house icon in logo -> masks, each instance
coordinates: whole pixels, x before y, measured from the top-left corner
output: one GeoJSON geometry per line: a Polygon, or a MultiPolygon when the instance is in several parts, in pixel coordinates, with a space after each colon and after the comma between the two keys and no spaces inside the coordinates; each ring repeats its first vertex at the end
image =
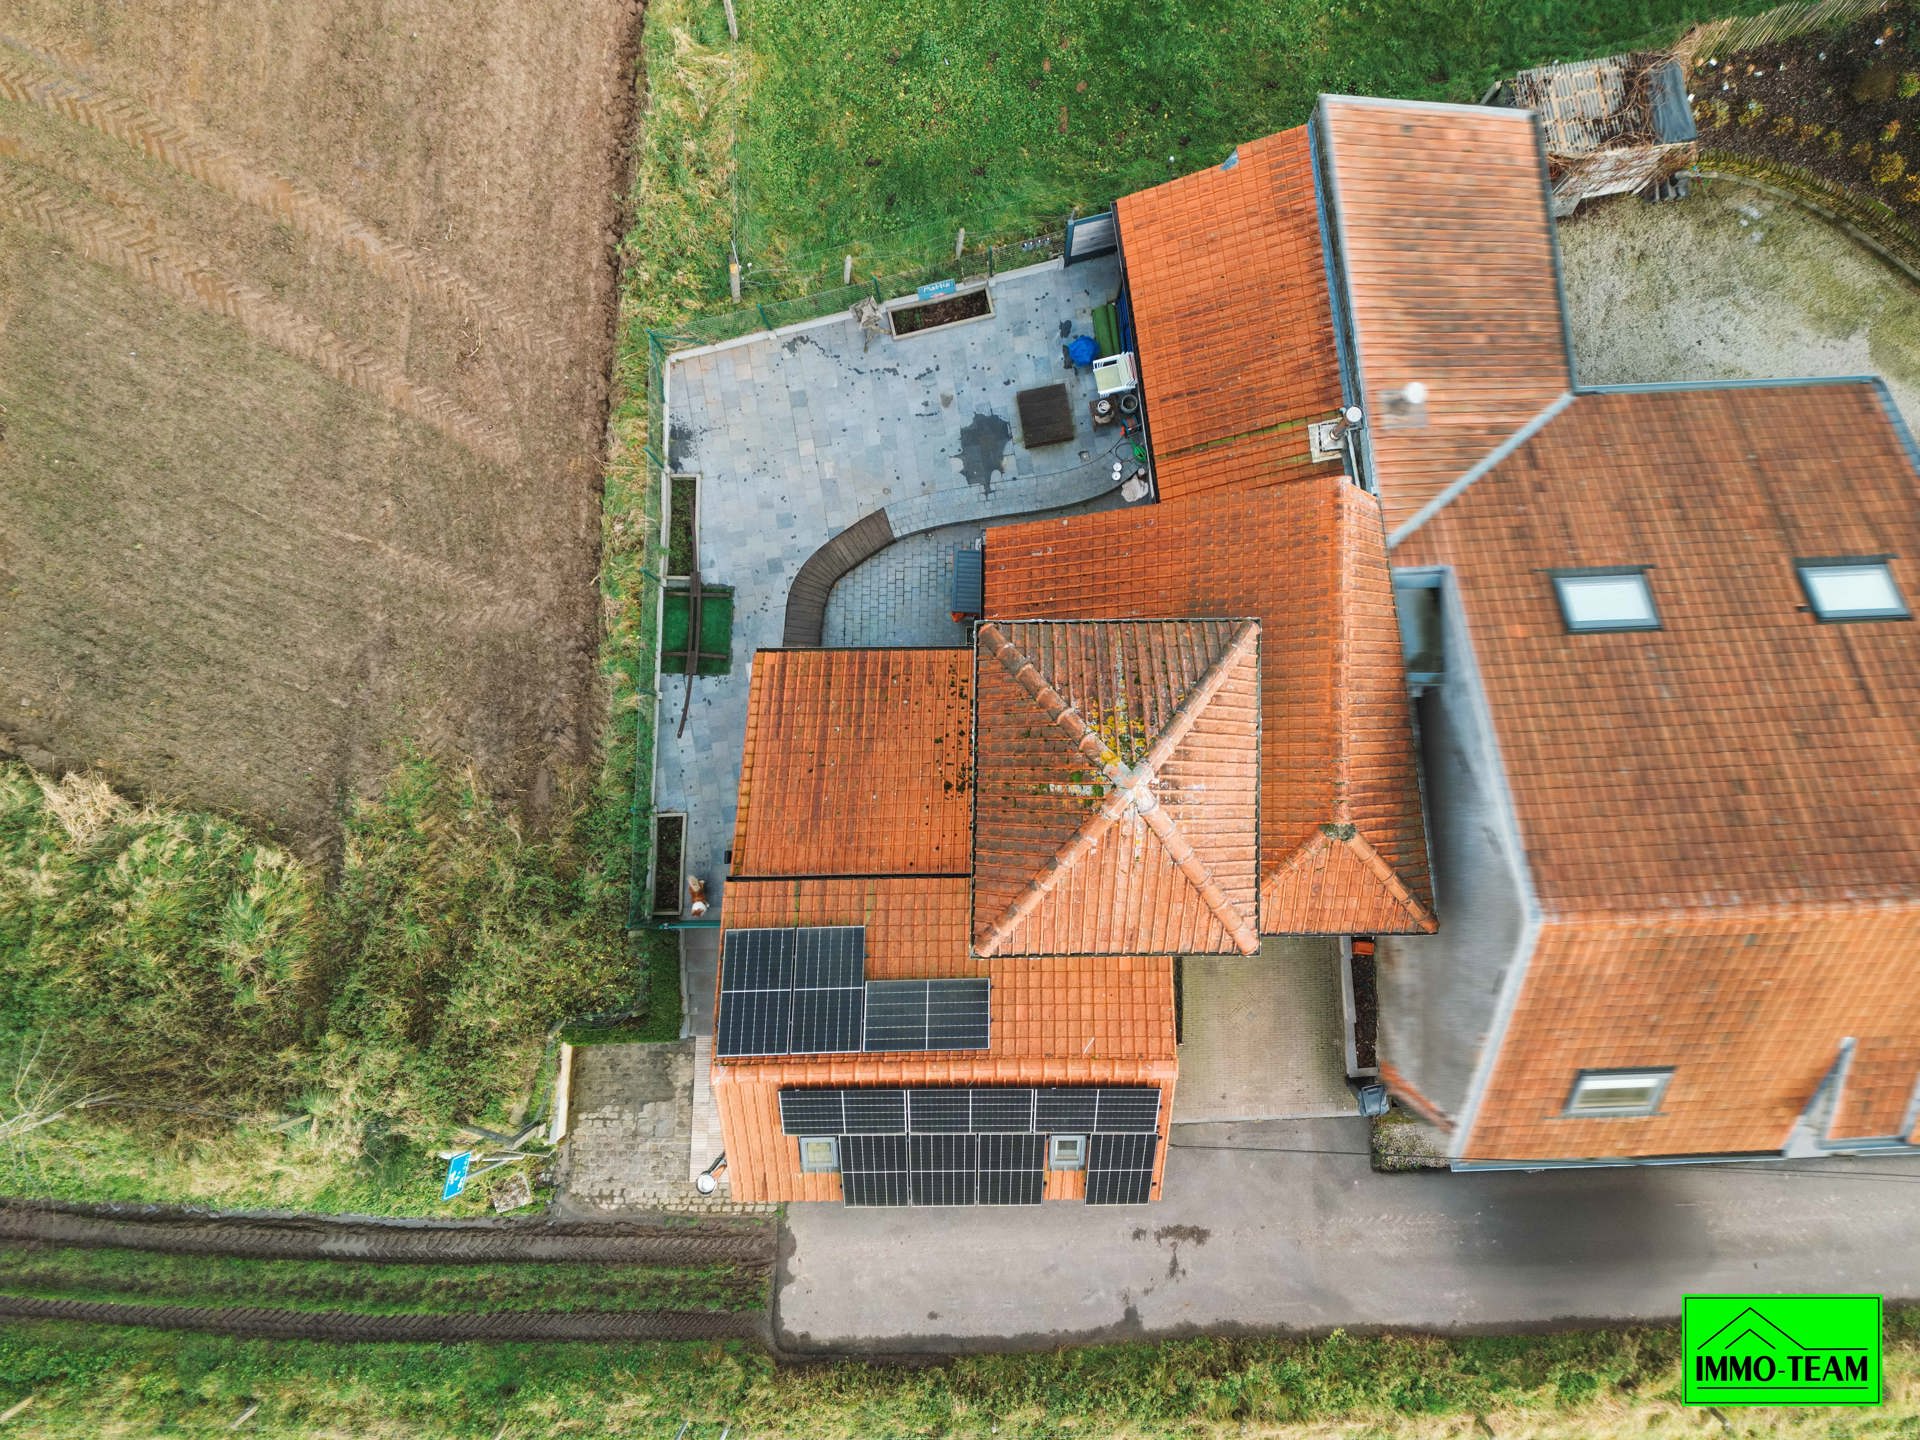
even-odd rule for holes
{"type": "Polygon", "coordinates": [[[1877,1402],[1879,1397],[1877,1345],[1834,1343],[1857,1338],[1842,1325],[1838,1334],[1830,1324],[1809,1323],[1799,1310],[1808,1297],[1781,1297],[1771,1305],[1766,1297],[1714,1297],[1735,1303],[1719,1306],[1718,1313],[1697,1315],[1689,1308],[1686,1341],[1686,1398],[1693,1403],[1817,1404],[1877,1402]]]}

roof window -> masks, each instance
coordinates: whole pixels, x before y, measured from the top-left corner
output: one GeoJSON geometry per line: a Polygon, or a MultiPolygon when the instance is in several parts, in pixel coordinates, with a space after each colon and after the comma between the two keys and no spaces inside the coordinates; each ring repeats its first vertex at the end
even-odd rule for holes
{"type": "Polygon", "coordinates": [[[1551,572],[1567,631],[1578,633],[1660,629],[1660,624],[1644,569],[1636,567],[1551,572]]]}
{"type": "Polygon", "coordinates": [[[1821,622],[1831,622],[1911,618],[1911,613],[1895,584],[1885,556],[1795,561],[1796,569],[1810,604],[1821,622]]]}
{"type": "Polygon", "coordinates": [[[1570,1117],[1590,1116],[1601,1117],[1651,1115],[1658,1113],[1658,1107],[1673,1073],[1671,1068],[1643,1070],[1585,1070],[1579,1071],[1563,1112],[1570,1117]]]}

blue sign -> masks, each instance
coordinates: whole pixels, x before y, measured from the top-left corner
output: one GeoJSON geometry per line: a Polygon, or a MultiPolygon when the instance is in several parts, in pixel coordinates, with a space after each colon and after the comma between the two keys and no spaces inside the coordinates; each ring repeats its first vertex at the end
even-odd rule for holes
{"type": "Polygon", "coordinates": [[[460,1153],[450,1158],[447,1176],[443,1185],[442,1202],[449,1201],[461,1194],[467,1179],[468,1173],[473,1157],[473,1152],[469,1151],[460,1153]]]}
{"type": "Polygon", "coordinates": [[[957,290],[957,282],[951,278],[918,286],[917,294],[919,299],[923,301],[954,294],[957,290]]]}

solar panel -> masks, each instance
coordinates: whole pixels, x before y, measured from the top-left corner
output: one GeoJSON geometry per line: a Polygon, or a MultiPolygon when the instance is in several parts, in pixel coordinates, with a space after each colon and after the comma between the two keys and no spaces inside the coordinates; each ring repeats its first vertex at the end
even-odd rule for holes
{"type": "Polygon", "coordinates": [[[1043,1198],[1046,1140],[1045,1136],[1028,1134],[983,1134],[978,1137],[977,1203],[984,1205],[1019,1205],[1040,1204],[1043,1198]]]}
{"type": "Polygon", "coordinates": [[[1149,1201],[1153,1166],[1159,1137],[1149,1134],[1096,1134],[1089,1138],[1085,1203],[1107,1205],[1142,1204],[1149,1201]]]}
{"type": "Polygon", "coordinates": [[[932,980],[876,981],[867,984],[867,1016],[864,1047],[868,1052],[884,1051],[986,1049],[989,1041],[990,985],[984,978],[932,980]]]}
{"type": "Polygon", "coordinates": [[[842,1090],[784,1090],[779,1093],[783,1133],[790,1135],[839,1135],[847,1129],[842,1090]]]}
{"type": "Polygon", "coordinates": [[[722,1056],[776,1055],[788,1053],[791,1022],[791,992],[785,989],[771,990],[722,991],[716,1030],[716,1052],[722,1056]]]}
{"type": "Polygon", "coordinates": [[[723,953],[722,976],[723,991],[788,989],[793,983],[794,932],[791,928],[731,930],[726,934],[723,953]]]}
{"type": "Polygon", "coordinates": [[[860,986],[835,988],[796,988],[792,993],[792,1022],[788,1054],[834,1053],[860,1050],[864,1014],[864,991],[860,986]]]}
{"type": "Polygon", "coordinates": [[[1098,1108],[1093,1131],[1111,1133],[1156,1131],[1158,1124],[1160,1092],[1157,1087],[1132,1087],[1128,1088],[1102,1088],[1098,1090],[1098,1108]]]}
{"type": "Polygon", "coordinates": [[[989,982],[984,979],[950,979],[928,981],[926,1048],[940,1050],[985,1049],[989,1042],[989,982]]]}
{"type": "Polygon", "coordinates": [[[1097,1091],[1090,1087],[1075,1088],[1042,1088],[1037,1091],[1034,1129],[1044,1133],[1092,1133],[1097,1115],[1097,1091]]]}
{"type": "Polygon", "coordinates": [[[846,1131],[851,1134],[905,1134],[907,1129],[906,1106],[906,1091],[897,1089],[859,1089],[841,1092],[844,1099],[846,1131]]]}
{"type": "Polygon", "coordinates": [[[797,988],[836,988],[860,986],[865,979],[865,928],[861,926],[829,926],[825,927],[803,927],[794,931],[793,972],[792,984],[797,988]]]}
{"type": "Polygon", "coordinates": [[[908,1137],[901,1135],[847,1135],[840,1139],[843,1200],[849,1206],[901,1206],[909,1202],[908,1165],[908,1137]]]}
{"type": "Polygon", "coordinates": [[[1033,1127],[1034,1092],[1031,1088],[975,1088],[971,1093],[970,1128],[975,1132],[1030,1132],[1033,1127]]]}
{"type": "Polygon", "coordinates": [[[968,1132],[970,1128],[970,1090],[962,1089],[922,1089],[909,1091],[909,1131],[916,1133],[968,1132]]]}
{"type": "Polygon", "coordinates": [[[951,1134],[918,1134],[910,1136],[910,1203],[916,1206],[961,1206],[975,1203],[978,1144],[975,1136],[951,1134]]]}

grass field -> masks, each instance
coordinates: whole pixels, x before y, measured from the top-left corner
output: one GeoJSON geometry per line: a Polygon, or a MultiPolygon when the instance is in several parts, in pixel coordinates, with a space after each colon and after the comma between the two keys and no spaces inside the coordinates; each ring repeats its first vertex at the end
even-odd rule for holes
{"type": "Polygon", "coordinates": [[[253,1307],[376,1314],[508,1311],[759,1310],[765,1303],[765,1276],[728,1265],[689,1269],[605,1264],[415,1265],[333,1261],[262,1260],[212,1256],[178,1256],[134,1251],[48,1248],[0,1248],[0,1295],[218,1307],[253,1307]]]}
{"type": "MultiPolygon", "coordinates": [[[[7,1433],[39,1437],[221,1434],[257,1402],[244,1433],[271,1438],[347,1433],[357,1437],[671,1437],[688,1421],[688,1436],[711,1440],[727,1425],[735,1435],[820,1440],[920,1436],[1128,1440],[1286,1437],[1290,1440],[1464,1440],[1480,1436],[1609,1440],[1702,1434],[1707,1414],[1678,1406],[1677,1335],[1652,1329],[1504,1338],[1207,1339],[968,1359],[918,1366],[830,1363],[781,1367],[745,1346],[329,1345],[242,1341],[15,1323],[0,1340],[0,1409],[32,1396],[7,1433]]],[[[1713,1433],[1790,1440],[1913,1433],[1920,1362],[1910,1316],[1893,1315],[1887,1355],[1888,1405],[1867,1410],[1728,1410],[1713,1433]]]]}

